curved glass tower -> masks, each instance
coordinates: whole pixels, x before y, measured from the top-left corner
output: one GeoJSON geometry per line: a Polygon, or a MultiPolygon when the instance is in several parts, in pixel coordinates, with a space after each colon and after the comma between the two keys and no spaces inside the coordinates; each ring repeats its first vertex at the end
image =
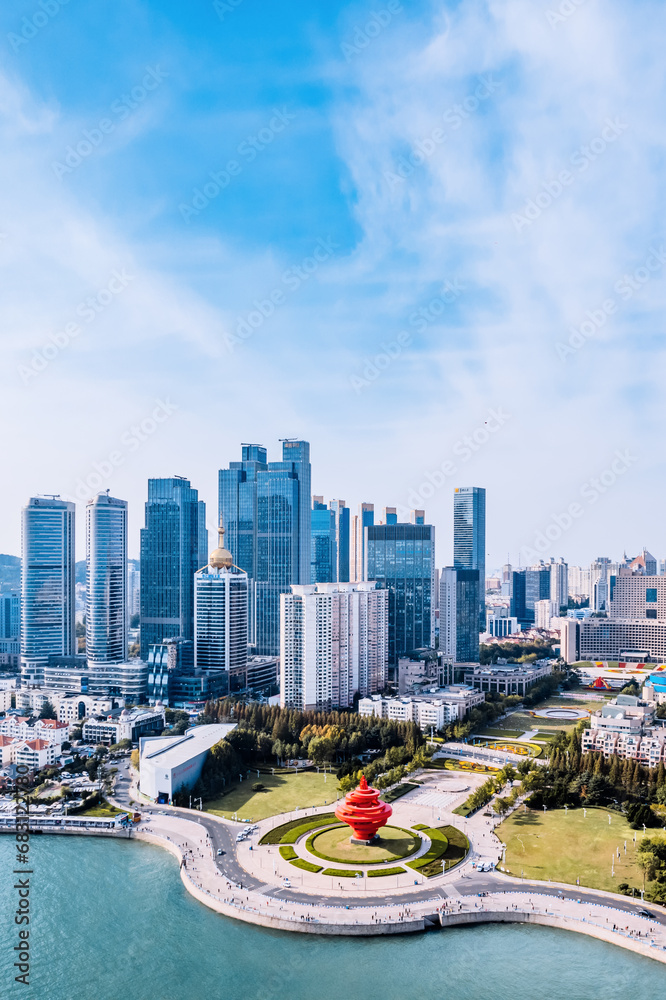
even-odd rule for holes
{"type": "Polygon", "coordinates": [[[89,662],[102,663],[123,662],[127,656],[128,621],[127,570],[127,502],[101,493],[87,503],[86,512],[86,653],[89,662]]]}
{"type": "Polygon", "coordinates": [[[75,517],[75,504],[55,497],[35,497],[22,509],[21,657],[23,678],[28,683],[42,683],[44,667],[50,655],[73,655],[76,651],[75,622],[74,539],[75,517]]]}

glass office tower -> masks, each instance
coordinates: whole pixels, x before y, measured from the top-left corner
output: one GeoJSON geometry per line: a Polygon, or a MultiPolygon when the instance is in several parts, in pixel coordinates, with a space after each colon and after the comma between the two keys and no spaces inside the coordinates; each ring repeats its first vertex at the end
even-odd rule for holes
{"type": "Polygon", "coordinates": [[[374,524],[374,505],[369,503],[360,503],[358,510],[358,514],[353,516],[351,531],[351,541],[350,574],[352,581],[364,581],[365,555],[365,528],[374,524]]]}
{"type": "Polygon", "coordinates": [[[194,573],[206,562],[207,553],[200,551],[205,537],[205,504],[198,499],[198,491],[192,488],[189,480],[179,477],[167,479],[149,479],[148,484],[148,499],[145,505],[145,527],[141,529],[140,558],[141,659],[147,659],[149,646],[169,637],[180,637],[190,640],[194,638],[194,573]]]}
{"type": "Polygon", "coordinates": [[[110,496],[105,492],[94,497],[86,505],[86,654],[89,661],[101,663],[122,662],[127,658],[128,620],[127,569],[127,502],[110,496]]]}
{"type": "Polygon", "coordinates": [[[334,582],[336,578],[337,552],[335,513],[323,502],[323,497],[314,496],[311,518],[311,572],[310,583],[334,582]]]}
{"type": "Polygon", "coordinates": [[[43,679],[43,669],[50,655],[74,655],[76,651],[75,618],[75,554],[75,504],[55,497],[35,497],[22,509],[21,648],[22,676],[26,684],[40,684],[43,679]]]}
{"type": "Polygon", "coordinates": [[[479,595],[479,570],[464,570],[451,567],[443,567],[440,576],[439,612],[439,647],[445,656],[453,657],[455,663],[479,662],[479,626],[478,617],[479,595]]]}
{"type": "Polygon", "coordinates": [[[230,463],[230,468],[219,472],[219,513],[225,526],[227,543],[239,566],[249,577],[248,639],[259,655],[279,655],[279,598],[281,593],[288,593],[291,583],[310,583],[312,543],[311,530],[311,480],[309,443],[286,439],[283,443],[283,461],[266,463],[266,448],[256,444],[243,444],[242,461],[230,463]]]}
{"type": "Polygon", "coordinates": [[[397,523],[393,524],[371,525],[366,528],[366,557],[365,580],[376,582],[389,592],[388,646],[389,650],[389,666],[396,667],[398,658],[416,649],[434,646],[435,528],[431,525],[397,523]]]}
{"type": "Polygon", "coordinates": [[[475,569],[479,571],[479,608],[480,628],[485,627],[485,562],[486,540],[486,492],[484,488],[475,487],[456,488],[454,492],[454,567],[460,569],[475,569]]]}
{"type": "Polygon", "coordinates": [[[336,546],[337,553],[336,564],[336,574],[333,579],[338,582],[349,582],[350,578],[350,511],[344,500],[332,500],[330,506],[335,516],[336,546]]]}

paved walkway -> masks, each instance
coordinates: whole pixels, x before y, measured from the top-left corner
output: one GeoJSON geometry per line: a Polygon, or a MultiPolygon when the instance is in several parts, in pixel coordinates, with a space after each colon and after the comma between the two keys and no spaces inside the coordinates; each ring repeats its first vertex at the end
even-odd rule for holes
{"type": "MultiPolygon", "coordinates": [[[[496,872],[480,873],[471,864],[476,861],[498,860],[502,849],[484,809],[467,821],[433,803],[424,803],[416,790],[394,802],[394,825],[450,823],[464,829],[471,842],[471,852],[465,864],[441,876],[427,880],[416,874],[382,879],[334,879],[300,871],[280,857],[278,847],[257,845],[262,833],[288,818],[277,816],[263,822],[251,843],[236,844],[236,833],[245,825],[194,811],[142,806],[143,820],[135,836],[170,849],[181,862],[181,875],[188,890],[203,903],[228,916],[283,929],[321,933],[368,934],[418,931],[437,922],[443,926],[492,921],[537,922],[587,933],[666,962],[666,912],[646,905],[650,918],[638,915],[641,905],[628,898],[575,887],[546,883],[523,882],[496,872]],[[292,887],[283,887],[284,872],[288,874],[292,887]]],[[[482,775],[437,772],[419,775],[421,796],[446,797],[448,784],[467,782],[471,785],[485,780],[482,775]]],[[[302,816],[330,811],[330,807],[300,811],[302,816]]],[[[458,801],[468,794],[467,790],[458,792],[458,801]]]]}

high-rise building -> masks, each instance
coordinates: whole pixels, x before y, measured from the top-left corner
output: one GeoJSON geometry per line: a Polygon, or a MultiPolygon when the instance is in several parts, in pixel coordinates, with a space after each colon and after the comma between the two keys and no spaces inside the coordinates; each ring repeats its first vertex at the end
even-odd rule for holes
{"type": "Polygon", "coordinates": [[[486,488],[474,487],[455,488],[454,495],[454,568],[479,570],[479,624],[482,629],[485,624],[485,566],[486,544],[486,488]]]}
{"type": "Polygon", "coordinates": [[[393,524],[397,524],[398,522],[397,507],[383,507],[383,519],[381,523],[386,525],[393,524]]]}
{"type": "Polygon", "coordinates": [[[19,640],[20,634],[20,595],[17,593],[0,594],[0,639],[19,640]]]}
{"type": "Polygon", "coordinates": [[[389,664],[391,668],[397,667],[398,658],[421,648],[434,646],[435,620],[433,595],[435,574],[435,529],[433,525],[404,523],[370,525],[366,529],[366,563],[364,579],[376,581],[382,588],[389,590],[389,664]]]}
{"type": "Polygon", "coordinates": [[[592,563],[590,569],[590,605],[596,612],[605,611],[609,608],[610,599],[609,588],[611,572],[611,562],[609,558],[605,557],[600,557],[592,563]]]}
{"type": "Polygon", "coordinates": [[[139,567],[136,561],[130,560],[128,563],[128,581],[127,585],[128,591],[128,610],[130,617],[140,613],[140,574],[139,567]]]}
{"type": "Polygon", "coordinates": [[[534,623],[536,628],[548,630],[550,629],[551,620],[559,616],[559,606],[556,601],[545,598],[536,602],[535,607],[535,619],[534,623]]]}
{"type": "Polygon", "coordinates": [[[479,662],[479,630],[478,615],[480,582],[478,570],[460,569],[453,567],[444,567],[440,574],[440,648],[445,657],[453,657],[456,663],[479,662]]]}
{"type": "Polygon", "coordinates": [[[632,572],[649,576],[653,576],[657,575],[657,559],[649,553],[645,547],[640,554],[629,563],[629,567],[632,572]]]}
{"type": "Polygon", "coordinates": [[[557,610],[556,614],[559,614],[560,609],[568,607],[568,567],[566,562],[560,557],[556,562],[552,557],[549,564],[550,568],[550,590],[549,599],[557,605],[557,610]]]}
{"type": "Polygon", "coordinates": [[[273,656],[279,653],[279,596],[288,591],[292,583],[309,583],[311,576],[311,478],[308,442],[287,440],[283,442],[283,461],[266,463],[266,449],[259,445],[247,444],[242,446],[242,461],[231,463],[229,469],[219,472],[219,513],[228,529],[228,541],[239,566],[249,576],[249,639],[258,654],[273,656]]]}
{"type": "Polygon", "coordinates": [[[550,599],[551,587],[551,570],[542,563],[532,568],[512,571],[511,598],[510,608],[512,617],[516,617],[521,627],[529,627],[535,624],[535,606],[540,601],[550,599]]]}
{"type": "Polygon", "coordinates": [[[128,642],[127,549],[127,502],[110,496],[104,491],[88,501],[86,507],[86,656],[91,663],[107,663],[122,662],[127,658],[128,642]]]}
{"type": "Polygon", "coordinates": [[[385,685],[388,649],[388,594],[372,582],[344,582],[313,585],[292,585],[290,593],[281,595],[280,703],[284,707],[292,707],[304,711],[351,707],[356,693],[364,696],[382,690],[385,685]]]}
{"type": "Polygon", "coordinates": [[[189,480],[179,477],[148,480],[148,499],[145,505],[145,527],[141,529],[140,557],[141,631],[141,658],[146,660],[150,645],[161,642],[167,637],[181,637],[192,641],[194,633],[194,574],[208,558],[201,548],[207,538],[207,532],[202,527],[202,518],[205,524],[205,504],[199,500],[197,490],[192,488],[189,480]]]}
{"type": "Polygon", "coordinates": [[[21,642],[21,656],[22,676],[25,684],[41,684],[45,665],[50,655],[73,655],[76,651],[75,620],[75,504],[55,497],[33,497],[22,510],[21,642]]]}
{"type": "Polygon", "coordinates": [[[364,579],[365,553],[365,528],[374,524],[374,505],[366,502],[359,504],[359,513],[353,516],[352,522],[351,535],[350,575],[353,580],[359,581],[364,579]]]}
{"type": "Polygon", "coordinates": [[[336,520],[335,512],[328,509],[321,496],[314,496],[311,520],[311,570],[310,583],[333,582],[336,578],[337,557],[336,520]]]}
{"type": "Polygon", "coordinates": [[[226,672],[226,693],[232,688],[242,689],[246,688],[247,654],[247,627],[248,575],[234,565],[232,555],[224,546],[224,528],[221,521],[218,532],[218,546],[211,554],[208,564],[195,573],[195,595],[194,662],[195,672],[226,672]]]}
{"type": "Polygon", "coordinates": [[[350,511],[344,500],[332,500],[330,505],[335,517],[336,551],[337,562],[335,575],[333,579],[340,582],[348,582],[350,578],[350,511]]]}

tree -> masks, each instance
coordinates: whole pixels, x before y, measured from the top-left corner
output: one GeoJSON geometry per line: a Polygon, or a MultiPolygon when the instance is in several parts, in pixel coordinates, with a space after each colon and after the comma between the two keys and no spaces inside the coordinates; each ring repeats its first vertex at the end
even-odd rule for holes
{"type": "Polygon", "coordinates": [[[57,716],[53,704],[48,700],[46,700],[43,705],[41,710],[39,714],[39,718],[42,719],[56,720],[57,716]]]}
{"type": "Polygon", "coordinates": [[[495,812],[502,818],[510,809],[512,804],[508,798],[497,798],[493,803],[492,807],[495,812]]]}

